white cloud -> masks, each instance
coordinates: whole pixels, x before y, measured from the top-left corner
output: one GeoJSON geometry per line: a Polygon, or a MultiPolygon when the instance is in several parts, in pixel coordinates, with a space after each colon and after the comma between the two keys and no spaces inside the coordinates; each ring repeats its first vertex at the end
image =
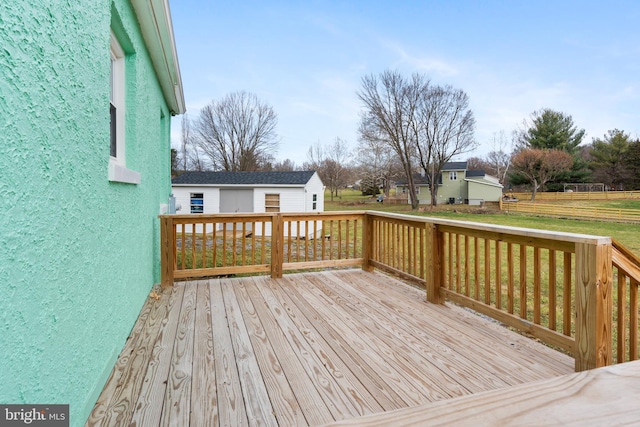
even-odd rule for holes
{"type": "Polygon", "coordinates": [[[439,58],[427,56],[421,56],[410,53],[405,47],[398,43],[389,41],[383,41],[382,46],[390,51],[394,54],[399,57],[399,62],[406,64],[410,68],[417,70],[415,71],[431,72],[446,76],[452,76],[458,74],[459,71],[457,67],[439,58]]]}

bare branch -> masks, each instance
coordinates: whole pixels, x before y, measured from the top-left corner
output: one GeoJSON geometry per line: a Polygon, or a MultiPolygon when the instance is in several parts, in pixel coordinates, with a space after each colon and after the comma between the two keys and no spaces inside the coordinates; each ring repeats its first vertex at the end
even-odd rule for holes
{"type": "Polygon", "coordinates": [[[276,133],[277,117],[271,106],[261,103],[255,95],[245,92],[234,92],[217,101],[213,101],[201,110],[199,118],[195,124],[195,140],[198,146],[208,158],[214,170],[237,171],[246,171],[257,170],[273,159],[273,153],[277,150],[278,142],[276,133]]]}

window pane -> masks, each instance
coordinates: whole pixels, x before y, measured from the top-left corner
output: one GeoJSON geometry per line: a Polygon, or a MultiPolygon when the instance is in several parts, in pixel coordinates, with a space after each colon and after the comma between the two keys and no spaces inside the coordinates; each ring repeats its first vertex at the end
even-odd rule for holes
{"type": "Polygon", "coordinates": [[[191,193],[190,196],[190,212],[193,214],[200,214],[204,213],[204,202],[203,193],[191,193]]]}
{"type": "Polygon", "coordinates": [[[116,111],[116,107],[112,104],[110,104],[110,139],[111,137],[110,144],[110,157],[117,157],[117,130],[116,111]]]}

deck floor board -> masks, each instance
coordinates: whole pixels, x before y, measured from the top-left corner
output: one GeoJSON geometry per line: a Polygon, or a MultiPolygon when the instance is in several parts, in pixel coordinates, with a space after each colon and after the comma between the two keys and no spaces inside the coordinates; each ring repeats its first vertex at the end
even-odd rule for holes
{"type": "Polygon", "coordinates": [[[289,274],[279,280],[263,276],[177,282],[174,287],[164,290],[159,301],[146,304],[127,344],[87,422],[88,426],[125,425],[133,423],[138,426],[177,425],[205,426],[240,425],[317,425],[416,406],[427,403],[554,377],[573,372],[573,359],[490,321],[451,304],[437,305],[426,303],[424,292],[381,273],[358,270],[339,270],[314,273],[289,274]]]}

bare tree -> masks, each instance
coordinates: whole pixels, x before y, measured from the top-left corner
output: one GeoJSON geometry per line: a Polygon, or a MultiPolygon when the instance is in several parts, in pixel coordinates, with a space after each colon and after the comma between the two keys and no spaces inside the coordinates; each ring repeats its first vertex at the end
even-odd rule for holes
{"type": "Polygon", "coordinates": [[[488,161],[479,157],[471,157],[467,159],[467,170],[481,170],[489,174],[492,168],[488,161]]]}
{"type": "Polygon", "coordinates": [[[307,161],[303,163],[303,169],[310,170],[319,171],[322,163],[324,159],[324,150],[322,144],[318,140],[314,145],[310,146],[307,155],[307,161]]]}
{"type": "Polygon", "coordinates": [[[511,144],[502,129],[501,131],[493,134],[492,151],[487,154],[487,161],[490,165],[491,169],[490,174],[496,176],[501,184],[505,184],[509,168],[511,164],[511,144]]]}
{"type": "Polygon", "coordinates": [[[232,93],[217,101],[213,101],[201,110],[199,118],[195,123],[195,140],[197,145],[207,157],[214,170],[235,171],[249,171],[256,170],[269,161],[273,160],[273,153],[278,149],[278,141],[276,132],[277,116],[272,107],[259,101],[256,95],[242,91],[232,93]]]}
{"type": "Polygon", "coordinates": [[[474,138],[475,120],[469,106],[468,96],[464,91],[448,86],[435,86],[421,92],[421,102],[418,110],[419,118],[416,144],[418,161],[426,176],[430,191],[432,207],[437,204],[437,195],[441,173],[444,165],[456,156],[469,152],[477,145],[474,138]]]}
{"type": "Polygon", "coordinates": [[[386,196],[388,197],[392,180],[402,175],[402,166],[391,147],[382,140],[371,137],[365,132],[361,132],[359,143],[356,150],[359,167],[359,172],[363,182],[370,183],[370,186],[381,186],[386,196]]]}
{"type": "Polygon", "coordinates": [[[289,159],[285,159],[285,160],[277,162],[272,165],[271,170],[276,171],[286,172],[299,170],[298,166],[293,161],[289,159]]]}
{"type": "Polygon", "coordinates": [[[189,145],[191,141],[190,126],[190,121],[186,113],[182,115],[181,122],[181,149],[179,157],[180,163],[182,163],[182,170],[187,172],[188,168],[188,153],[189,145]]]}
{"type": "Polygon", "coordinates": [[[181,127],[181,143],[180,150],[177,154],[176,164],[181,168],[182,171],[200,171],[207,170],[208,168],[198,147],[194,142],[194,138],[191,129],[191,121],[186,114],[182,116],[181,127]]]}
{"type": "Polygon", "coordinates": [[[414,74],[409,80],[402,76],[399,72],[386,70],[378,76],[373,75],[365,76],[362,80],[362,89],[356,93],[364,105],[359,131],[361,139],[383,141],[390,146],[397,156],[403,169],[408,185],[410,201],[413,209],[417,209],[419,203],[415,189],[414,180],[414,156],[418,139],[419,127],[417,111],[421,104],[423,94],[429,85],[429,80],[422,75],[414,74]]]}
{"type": "Polygon", "coordinates": [[[333,197],[338,195],[338,190],[346,186],[350,173],[349,161],[350,155],[350,151],[347,142],[338,137],[336,137],[331,145],[327,148],[326,153],[325,163],[323,167],[325,176],[327,180],[325,184],[330,189],[331,199],[333,202],[333,197]]]}
{"type": "Polygon", "coordinates": [[[513,169],[531,182],[533,188],[531,201],[534,201],[538,189],[543,188],[546,183],[553,179],[558,175],[571,169],[573,162],[573,157],[565,151],[560,150],[522,149],[513,156],[512,161],[513,169]]]}
{"type": "Polygon", "coordinates": [[[305,169],[316,170],[324,184],[329,188],[331,200],[338,195],[338,190],[345,186],[350,175],[349,159],[350,153],[347,143],[337,136],[333,143],[325,148],[319,141],[314,145],[310,147],[307,155],[309,160],[304,164],[305,169]]]}

